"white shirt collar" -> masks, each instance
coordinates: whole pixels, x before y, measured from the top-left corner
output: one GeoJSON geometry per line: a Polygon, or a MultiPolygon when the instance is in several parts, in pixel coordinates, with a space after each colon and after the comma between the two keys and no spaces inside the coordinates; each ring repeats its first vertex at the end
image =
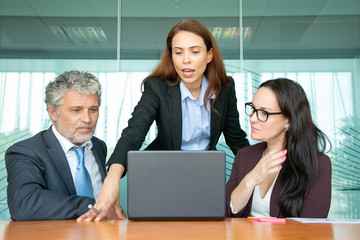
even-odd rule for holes
{"type": "MultiPolygon", "coordinates": [[[[66,138],[59,133],[56,129],[54,125],[52,125],[52,130],[55,136],[58,140],[59,141],[61,146],[62,146],[63,151],[66,153],[70,150],[69,149],[73,147],[73,146],[78,147],[72,143],[66,138]]],[[[80,146],[86,146],[84,147],[88,150],[92,150],[91,149],[93,145],[91,141],[92,140],[89,140],[85,142],[80,146]]]]}

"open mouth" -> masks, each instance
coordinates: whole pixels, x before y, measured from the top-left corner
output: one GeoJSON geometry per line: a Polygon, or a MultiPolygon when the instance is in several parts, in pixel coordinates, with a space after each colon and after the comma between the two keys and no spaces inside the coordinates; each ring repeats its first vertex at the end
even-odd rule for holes
{"type": "Polygon", "coordinates": [[[183,69],[182,71],[185,77],[188,78],[192,77],[195,71],[191,69],[183,69]]]}

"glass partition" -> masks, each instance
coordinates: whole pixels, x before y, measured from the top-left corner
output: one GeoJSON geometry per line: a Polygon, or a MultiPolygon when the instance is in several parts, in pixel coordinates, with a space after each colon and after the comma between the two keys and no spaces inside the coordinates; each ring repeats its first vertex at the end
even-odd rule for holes
{"type": "MultiPolygon", "coordinates": [[[[103,99],[95,135],[107,142],[109,156],[141,95],[140,84],[158,62],[163,50],[167,33],[175,23],[185,18],[194,18],[205,24],[215,37],[224,58],[227,72],[235,79],[241,127],[250,134],[248,119],[244,113],[244,103],[250,101],[259,84],[268,79],[279,77],[287,77],[300,83],[304,88],[310,101],[315,122],[330,138],[334,148],[327,154],[332,158],[333,170],[333,198],[329,217],[346,218],[360,218],[359,192],[360,152],[360,95],[356,92],[360,85],[360,2],[356,0],[326,0],[312,1],[274,0],[270,1],[236,0],[223,1],[213,0],[165,0],[147,1],[119,0],[37,1],[33,0],[23,1],[1,0],[0,5],[0,219],[10,218],[7,208],[6,191],[7,184],[4,157],[6,149],[14,143],[31,136],[51,125],[44,103],[44,88],[49,81],[62,72],[74,69],[93,72],[100,80],[103,87],[103,99]]],[[[230,173],[233,155],[221,137],[217,148],[227,153],[227,179],[230,173]]],[[[126,177],[121,183],[121,204],[126,208],[126,177]]],[[[153,124],[143,145],[147,144],[156,136],[156,129],[153,124]]]]}

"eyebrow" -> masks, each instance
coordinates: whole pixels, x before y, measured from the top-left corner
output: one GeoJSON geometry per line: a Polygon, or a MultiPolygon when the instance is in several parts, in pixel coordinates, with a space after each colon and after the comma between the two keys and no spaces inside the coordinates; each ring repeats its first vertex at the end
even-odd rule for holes
{"type": "MultiPolygon", "coordinates": [[[[200,46],[197,45],[189,47],[190,49],[195,48],[203,48],[200,46]]],[[[171,49],[184,49],[181,47],[176,46],[171,49]]]]}
{"type": "MultiPolygon", "coordinates": [[[[70,108],[86,108],[84,105],[72,105],[70,106],[68,107],[70,108]]],[[[99,108],[99,105],[93,105],[87,108],[94,108],[94,107],[99,108]]]]}
{"type": "Polygon", "coordinates": [[[266,107],[258,107],[260,108],[255,107],[255,106],[252,102],[252,106],[256,109],[261,110],[273,110],[273,109],[266,107]]]}

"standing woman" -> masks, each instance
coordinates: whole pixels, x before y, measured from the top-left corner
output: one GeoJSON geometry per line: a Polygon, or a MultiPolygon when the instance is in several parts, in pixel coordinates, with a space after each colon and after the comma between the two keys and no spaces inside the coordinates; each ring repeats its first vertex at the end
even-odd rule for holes
{"type": "Polygon", "coordinates": [[[97,221],[102,219],[109,210],[114,210],[119,218],[123,218],[121,208],[119,204],[119,187],[121,177],[125,175],[127,167],[127,154],[129,150],[139,150],[153,121],[156,121],[157,129],[157,138],[147,146],[146,150],[215,150],[219,137],[223,133],[227,144],[234,154],[241,148],[249,145],[245,132],[240,128],[234,82],[232,78],[227,76],[221,54],[217,45],[209,30],[197,20],[187,19],[175,25],[168,34],[165,49],[160,62],[154,71],[143,82],[144,91],[141,98],[134,110],[128,123],[128,127],[124,129],[115,149],[108,162],[109,170],[102,189],[94,207],[99,210],[99,214],[91,210],[77,220],[97,221]]]}
{"type": "Polygon", "coordinates": [[[329,157],[323,154],[328,140],[324,133],[319,130],[312,121],[310,107],[304,91],[300,85],[289,79],[277,79],[264,82],[254,95],[252,102],[246,104],[246,113],[250,116],[251,132],[251,138],[262,142],[240,150],[235,157],[230,178],[226,186],[226,194],[227,216],[232,217],[263,216],[282,217],[305,217],[326,218],[329,212],[331,197],[331,163],[329,157]]]}

